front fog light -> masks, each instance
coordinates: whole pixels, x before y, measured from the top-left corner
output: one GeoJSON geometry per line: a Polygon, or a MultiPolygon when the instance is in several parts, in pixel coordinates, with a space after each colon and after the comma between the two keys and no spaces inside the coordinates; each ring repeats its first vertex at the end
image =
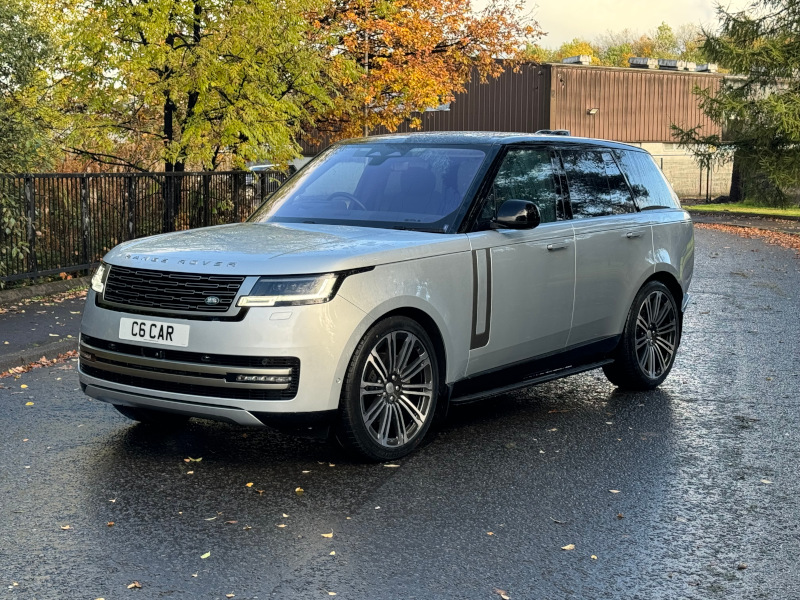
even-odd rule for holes
{"type": "Polygon", "coordinates": [[[96,292],[101,294],[104,290],[105,277],[107,270],[105,263],[101,263],[91,279],[91,288],[96,292]]]}
{"type": "Polygon", "coordinates": [[[335,274],[285,277],[263,277],[258,280],[248,295],[240,298],[237,306],[248,307],[264,307],[313,304],[329,301],[334,295],[337,278],[335,274]]]}

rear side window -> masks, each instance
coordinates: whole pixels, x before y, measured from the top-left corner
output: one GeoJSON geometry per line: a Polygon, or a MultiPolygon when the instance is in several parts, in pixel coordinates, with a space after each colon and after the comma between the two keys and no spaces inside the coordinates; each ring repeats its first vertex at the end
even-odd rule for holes
{"type": "Polygon", "coordinates": [[[644,152],[619,150],[615,152],[631,187],[637,207],[641,210],[656,208],[678,208],[679,204],[673,192],[651,155],[644,152]]]}
{"type": "Polygon", "coordinates": [[[636,210],[629,188],[614,158],[609,150],[593,149],[562,149],[561,154],[568,182],[573,218],[577,219],[630,213],[636,210]]]}

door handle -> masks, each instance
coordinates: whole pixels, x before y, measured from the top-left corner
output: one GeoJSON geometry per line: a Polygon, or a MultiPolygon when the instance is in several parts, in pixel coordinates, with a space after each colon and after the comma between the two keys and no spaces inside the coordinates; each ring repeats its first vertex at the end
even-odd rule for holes
{"type": "Polygon", "coordinates": [[[634,232],[630,231],[626,233],[626,238],[630,239],[642,237],[642,233],[640,232],[634,232]]]}
{"type": "Polygon", "coordinates": [[[547,246],[547,250],[550,251],[554,251],[558,250],[565,249],[568,247],[568,243],[564,242],[566,243],[556,243],[548,244],[547,246]]]}

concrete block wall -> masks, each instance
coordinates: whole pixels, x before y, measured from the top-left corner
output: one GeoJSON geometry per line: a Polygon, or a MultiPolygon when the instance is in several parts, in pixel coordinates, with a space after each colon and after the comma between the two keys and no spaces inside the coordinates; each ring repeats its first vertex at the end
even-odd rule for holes
{"type": "Polygon", "coordinates": [[[712,169],[710,174],[699,166],[690,151],[671,143],[642,143],[637,145],[650,152],[680,198],[705,198],[707,189],[710,189],[710,195],[712,199],[722,195],[728,195],[730,190],[732,167],[731,162],[712,169]]]}

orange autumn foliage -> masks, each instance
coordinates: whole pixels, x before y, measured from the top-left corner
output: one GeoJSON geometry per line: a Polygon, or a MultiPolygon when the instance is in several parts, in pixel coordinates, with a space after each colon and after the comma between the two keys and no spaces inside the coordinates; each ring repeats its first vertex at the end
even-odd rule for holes
{"type": "Polygon", "coordinates": [[[324,13],[312,16],[317,27],[330,40],[332,56],[348,56],[357,66],[357,70],[343,86],[331,109],[317,120],[318,130],[327,132],[334,138],[361,136],[366,125],[368,131],[394,131],[407,119],[413,129],[420,126],[420,114],[426,110],[452,101],[474,74],[484,79],[496,76],[522,58],[526,43],[541,36],[538,25],[522,16],[521,6],[502,1],[492,3],[480,13],[473,13],[470,0],[338,0],[329,5],[324,13]]]}

